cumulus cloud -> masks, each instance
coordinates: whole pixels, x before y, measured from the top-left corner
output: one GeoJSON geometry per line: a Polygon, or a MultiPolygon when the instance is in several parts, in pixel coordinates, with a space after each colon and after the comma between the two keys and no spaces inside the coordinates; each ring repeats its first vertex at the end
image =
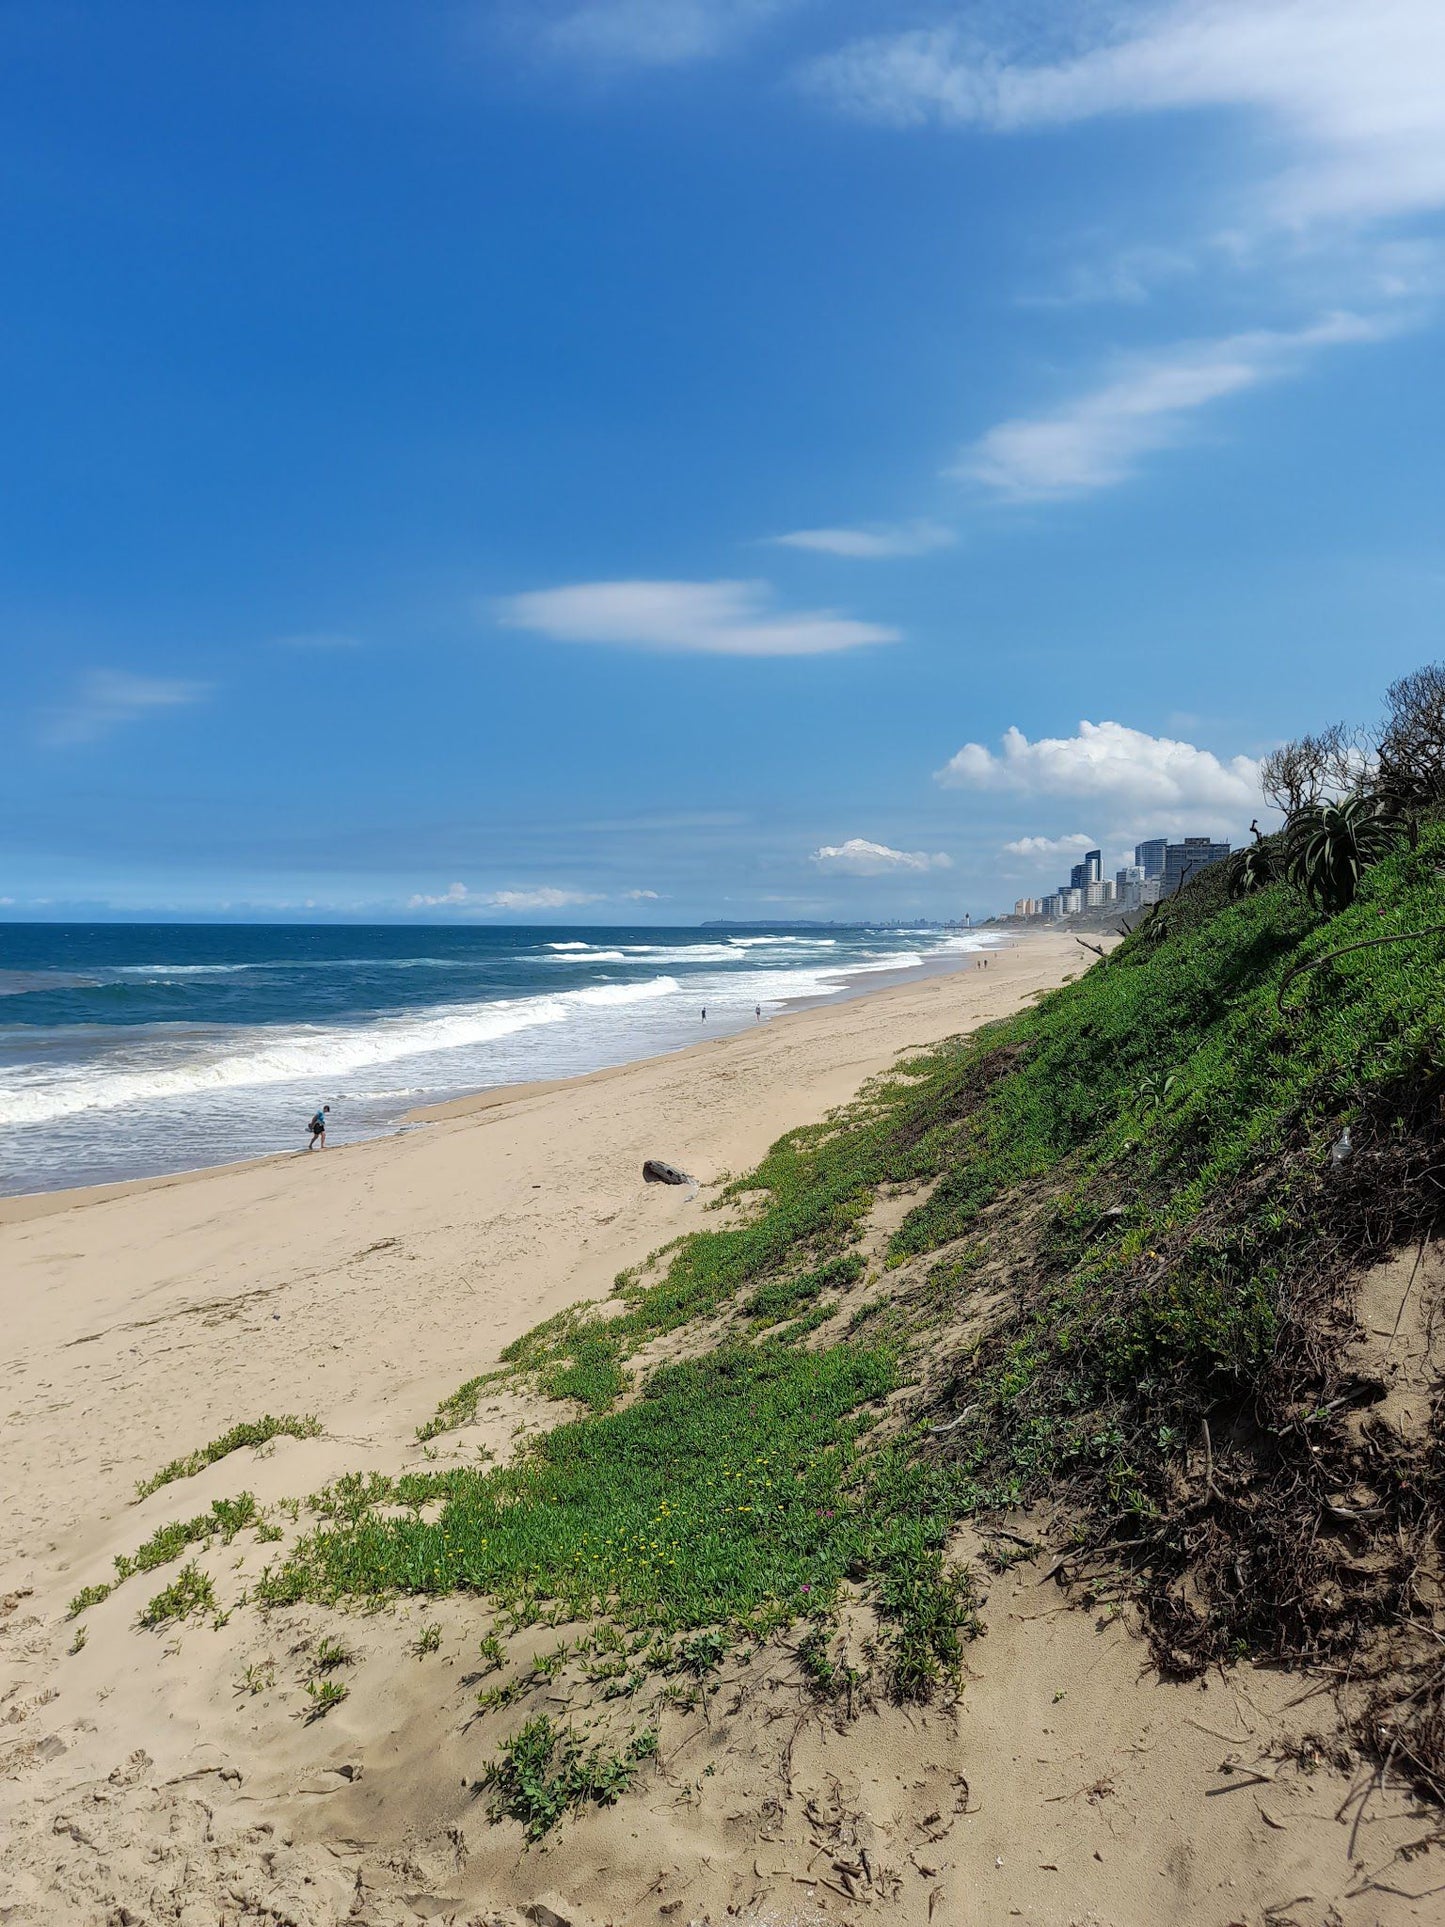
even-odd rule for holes
{"type": "Polygon", "coordinates": [[[1341,312],[1294,331],[1259,330],[1212,341],[1190,342],[1133,362],[1112,379],[1052,412],[999,422],[970,446],[951,473],[1017,499],[1036,499],[1078,494],[1115,485],[1132,476],[1142,456],[1182,440],[1194,415],[1210,404],[1297,371],[1312,354],[1327,347],[1382,339],[1391,326],[1377,319],[1341,312]]]}
{"type": "Polygon", "coordinates": [[[1006,731],[998,754],[975,742],[965,744],[935,776],[943,787],[1010,793],[1027,796],[1096,799],[1122,817],[1148,811],[1170,814],[1196,809],[1213,817],[1257,811],[1261,805],[1258,762],[1242,754],[1226,761],[1188,742],[1154,736],[1112,721],[1095,724],[1083,720],[1075,737],[1030,740],[1015,726],[1006,731]]]}
{"type": "Polygon", "coordinates": [[[941,525],[929,522],[917,522],[902,526],[861,528],[838,527],[797,530],[770,539],[774,545],[850,559],[888,559],[921,555],[950,547],[956,542],[955,532],[941,525]]]}
{"type": "Polygon", "coordinates": [[[633,580],[588,583],[520,594],[504,600],[498,615],[503,624],[567,642],[638,647],[660,651],[757,657],[822,654],[900,640],[899,630],[846,617],[834,611],[787,612],[774,610],[769,584],[751,581],[704,582],[633,580]]]}
{"type": "Polygon", "coordinates": [[[555,53],[604,65],[660,68],[685,65],[727,52],[768,19],[796,4],[796,0],[588,0],[570,7],[544,31],[545,44],[555,53]]]}
{"type": "Polygon", "coordinates": [[[1093,837],[1080,833],[1072,833],[1057,837],[1030,834],[1005,843],[1003,849],[1005,853],[1041,863],[1061,858],[1072,857],[1099,846],[1093,837]]]}
{"type": "Polygon", "coordinates": [[[899,125],[935,123],[1010,132],[1170,110],[1234,109],[1256,114],[1270,138],[1271,171],[1250,212],[1287,225],[1421,213],[1445,205],[1445,11],[1436,0],[1174,0],[1124,11],[1095,9],[1096,31],[1060,59],[1021,60],[955,26],[862,38],[814,64],[807,78],[848,112],[899,125]]]}
{"type": "Polygon", "coordinates": [[[952,867],[952,859],[945,853],[906,852],[862,838],[852,838],[837,846],[823,846],[811,853],[811,861],[820,868],[835,874],[868,877],[909,872],[924,872],[952,867]]]}
{"type": "Polygon", "coordinates": [[[630,901],[655,901],[660,900],[660,893],[656,891],[647,889],[634,889],[624,893],[626,899],[630,901]]]}
{"type": "Polygon", "coordinates": [[[207,697],[211,685],[197,681],[149,678],[112,670],[94,670],[81,677],[72,700],[43,714],[41,729],[43,739],[52,745],[67,746],[93,742],[130,723],[136,722],[155,712],[191,705],[207,697]]]}

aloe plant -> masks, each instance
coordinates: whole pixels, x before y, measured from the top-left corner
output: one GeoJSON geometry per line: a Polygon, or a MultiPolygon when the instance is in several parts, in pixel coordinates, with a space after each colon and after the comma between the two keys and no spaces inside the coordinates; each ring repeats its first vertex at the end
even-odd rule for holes
{"type": "Polygon", "coordinates": [[[1229,887],[1231,896],[1237,898],[1248,895],[1276,881],[1279,873],[1277,853],[1270,845],[1261,841],[1237,853],[1230,861],[1229,887]]]}
{"type": "Polygon", "coordinates": [[[1400,827],[1394,807],[1379,795],[1359,793],[1337,802],[1320,802],[1297,811],[1287,826],[1287,878],[1319,909],[1330,916],[1348,907],[1356,895],[1365,870],[1389,853],[1399,839],[1400,827]]]}

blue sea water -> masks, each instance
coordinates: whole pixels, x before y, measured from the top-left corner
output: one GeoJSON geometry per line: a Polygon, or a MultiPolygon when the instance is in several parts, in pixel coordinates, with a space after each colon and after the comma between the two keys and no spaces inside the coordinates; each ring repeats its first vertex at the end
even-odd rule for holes
{"type": "Polygon", "coordinates": [[[397,1129],[412,1108],[501,1084],[562,1077],[664,1052],[765,1018],[798,999],[843,995],[883,973],[914,971],[987,942],[975,933],[799,927],[731,933],[696,929],[62,925],[0,924],[0,1192],[17,1193],[155,1174],[236,1160],[304,1145],[306,1120],[323,1101],[332,1105],[330,1141],[340,1143],[397,1129]]]}

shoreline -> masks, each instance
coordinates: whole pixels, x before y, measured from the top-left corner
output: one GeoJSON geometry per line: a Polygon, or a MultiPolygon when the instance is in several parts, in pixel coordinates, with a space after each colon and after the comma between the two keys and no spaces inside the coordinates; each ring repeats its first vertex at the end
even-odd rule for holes
{"type": "MultiPolygon", "coordinates": [[[[857,981],[834,993],[802,995],[782,1000],[779,1012],[756,1023],[698,1038],[694,1042],[559,1079],[522,1081],[489,1087],[407,1110],[393,1135],[412,1126],[470,1116],[520,1098],[553,1093],[613,1079],[643,1065],[681,1060],[693,1053],[703,1053],[793,1021],[809,1013],[886,995],[889,991],[909,988],[938,977],[950,977],[968,968],[966,960],[980,953],[959,953],[955,961],[931,960],[921,965],[884,973],[852,973],[857,981]]],[[[993,956],[1019,946],[1017,937],[990,949],[993,956]]]]}
{"type": "MultiPolygon", "coordinates": [[[[677,1060],[790,1021],[810,1011],[829,1009],[967,970],[979,950],[928,958],[917,966],[884,972],[839,972],[845,980],[839,991],[783,999],[779,1012],[757,1024],[747,1024],[686,1044],[634,1057],[563,1078],[515,1081],[486,1087],[404,1110],[393,1124],[374,1133],[329,1147],[332,1154],[353,1151],[363,1145],[388,1142],[421,1126],[473,1115],[517,1100],[562,1091],[609,1079],[648,1064],[677,1060]]],[[[298,1155],[311,1155],[291,1149],[259,1153],[251,1157],[87,1184],[63,1185],[37,1191],[0,1194],[0,1227],[106,1202],[147,1190],[193,1184],[222,1174],[288,1164],[298,1155]]],[[[1038,933],[1010,934],[983,947],[994,957],[1039,940],[1038,933]]]]}
{"type": "MultiPolygon", "coordinates": [[[[376,1272],[376,1313],[386,1326],[415,1319],[410,1278],[399,1301],[394,1264],[369,1255],[405,1251],[434,1296],[436,1320],[407,1334],[407,1369],[431,1404],[467,1374],[457,1368],[459,1336],[466,1357],[485,1356],[567,1303],[606,1295],[617,1272],[698,1220],[676,1191],[640,1183],[642,1160],[660,1156],[706,1182],[753,1166],[784,1131],[820,1118],[902,1054],[1004,1015],[1075,969],[1073,944],[1043,937],[997,953],[991,970],[957,969],[788,1012],[764,1024],[563,1081],[502,1086],[443,1104],[412,1127],[313,1153],[298,1149],[230,1165],[0,1200],[0,1385],[38,1369],[67,1383],[72,1363],[107,1359],[110,1335],[234,1315],[253,1340],[297,1323],[314,1338],[322,1361],[395,1396],[396,1363],[375,1357],[375,1331],[356,1328],[352,1273],[376,1272]]],[[[248,1356],[220,1405],[203,1384],[185,1388],[193,1417],[174,1407],[172,1384],[151,1408],[149,1445],[106,1454],[110,1467],[166,1461],[191,1431],[208,1438],[225,1410],[308,1409],[327,1401],[304,1367],[306,1350],[293,1357],[248,1356]]],[[[188,1336],[181,1350],[207,1355],[206,1378],[225,1382],[207,1345],[188,1336]]],[[[130,1352],[111,1360],[111,1385],[132,1379],[130,1352]]]]}

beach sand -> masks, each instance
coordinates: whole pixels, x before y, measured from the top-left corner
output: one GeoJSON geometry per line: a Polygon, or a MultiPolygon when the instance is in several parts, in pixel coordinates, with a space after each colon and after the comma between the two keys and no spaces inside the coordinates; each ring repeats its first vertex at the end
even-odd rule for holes
{"type": "MultiPolygon", "coordinates": [[[[851,1724],[809,1714],[785,1682],[773,1696],[664,1734],[661,1766],[614,1810],[594,1811],[566,1828],[548,1853],[523,1852],[516,1826],[490,1827],[471,1785],[497,1740],[474,1730],[477,1601],[431,1602],[345,1621],[358,1657],[347,1702],[309,1723],[296,1656],[336,1615],[239,1609],[222,1625],[142,1633],[134,1617],[154,1585],[134,1579],[75,1623],[65,1605],[161,1525],[247,1487],[268,1505],[315,1489],[344,1471],[424,1465],[414,1431],[441,1398],[493,1362],[508,1340],[576,1300],[606,1298],[617,1272],[704,1220],[700,1198],[639,1177],[646,1157],[681,1165],[705,1185],[752,1165],[784,1129],[822,1116],[903,1053],[1012,1009],[1089,961],[1068,936],[1040,934],[972,966],[781,1017],[754,1030],[562,1085],[502,1091],[442,1108],[398,1136],[137,1185],[0,1202],[0,1921],[106,1927],[510,1921],[548,1892],[557,1917],[587,1923],[861,1919],[866,1911],[905,1921],[1103,1923],[1440,1920],[1439,1903],[1373,1889],[1352,1898],[1349,1775],[1306,1751],[1311,1772],[1272,1758],[1275,1742],[1329,1729],[1328,1700],[1289,1707],[1310,1682],[1243,1669],[1203,1685],[1167,1686],[1148,1673],[1146,1647],[1120,1616],[1070,1609],[1044,1557],[991,1581],[986,1638],[970,1649],[971,1680],[956,1709],[873,1709],[851,1724]],[[268,1412],[319,1415],[323,1434],[256,1451],[134,1503],[135,1482],[233,1425],[268,1412]],[[868,1904],[848,1896],[859,1850],[870,1853],[868,1904]],[[423,1620],[440,1628],[438,1651],[423,1661],[414,1646],[423,1620]]],[[[434,1449],[473,1464],[479,1443],[504,1454],[517,1428],[555,1422],[559,1407],[508,1392],[482,1425],[445,1436],[434,1449]]],[[[1354,1859],[1378,1868],[1423,1828],[1400,1796],[1376,1794],[1353,1842],[1354,1859]]],[[[205,1561],[226,1604],[260,1567],[240,1541],[205,1561]]],[[[1442,1878],[1431,1862],[1400,1863],[1389,1879],[1406,1893],[1442,1878]]]]}

